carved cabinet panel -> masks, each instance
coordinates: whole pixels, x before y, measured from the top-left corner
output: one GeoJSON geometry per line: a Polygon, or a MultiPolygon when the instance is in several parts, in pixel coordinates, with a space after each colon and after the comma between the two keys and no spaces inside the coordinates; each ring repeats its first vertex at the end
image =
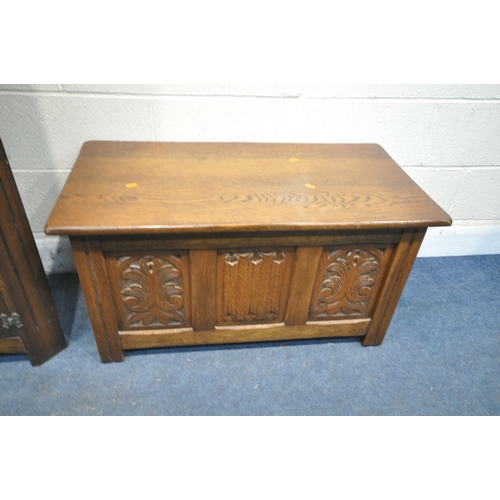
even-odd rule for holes
{"type": "Polygon", "coordinates": [[[388,247],[363,247],[326,248],[323,253],[318,270],[310,307],[309,319],[313,321],[335,320],[345,318],[364,318],[369,317],[378,290],[383,280],[392,248],[388,247]]]}
{"type": "Polygon", "coordinates": [[[163,253],[157,252],[128,255],[113,254],[107,256],[107,265],[111,280],[111,288],[118,316],[120,330],[129,330],[162,328],[182,328],[191,326],[189,283],[189,260],[187,252],[163,253]]]}
{"type": "Polygon", "coordinates": [[[241,325],[265,323],[283,323],[295,256],[295,248],[246,248],[239,249],[218,250],[217,259],[217,299],[216,314],[218,326],[241,325]]]}

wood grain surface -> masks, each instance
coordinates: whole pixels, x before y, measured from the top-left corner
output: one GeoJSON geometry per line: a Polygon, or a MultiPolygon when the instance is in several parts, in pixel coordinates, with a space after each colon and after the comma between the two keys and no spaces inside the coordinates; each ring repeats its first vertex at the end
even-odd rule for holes
{"type": "Polygon", "coordinates": [[[230,231],[328,230],[397,227],[426,227],[452,224],[450,217],[418,187],[378,144],[267,144],[245,143],[162,143],[97,141],[85,143],[58,201],[46,225],[46,234],[96,235],[230,231]]]}
{"type": "Polygon", "coordinates": [[[98,350],[102,362],[123,361],[123,353],[118,332],[117,312],[114,306],[111,288],[109,283],[106,263],[97,238],[75,237],[70,239],[80,281],[84,295],[98,350]]]}
{"type": "Polygon", "coordinates": [[[363,346],[380,345],[384,338],[416,258],[417,254],[426,232],[426,228],[406,229],[401,241],[395,250],[391,266],[386,279],[384,285],[378,295],[378,301],[372,316],[372,322],[363,341],[363,346]]]}
{"type": "Polygon", "coordinates": [[[193,330],[201,330],[215,328],[216,320],[216,270],[217,254],[215,250],[190,250],[191,274],[191,281],[193,312],[193,330]]]}

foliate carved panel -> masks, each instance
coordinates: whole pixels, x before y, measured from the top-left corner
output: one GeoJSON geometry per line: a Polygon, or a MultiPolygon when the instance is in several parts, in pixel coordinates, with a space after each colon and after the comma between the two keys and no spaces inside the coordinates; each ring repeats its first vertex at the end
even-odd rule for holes
{"type": "Polygon", "coordinates": [[[381,249],[373,248],[367,249],[355,248],[353,249],[335,249],[327,251],[324,255],[323,264],[320,269],[324,269],[311,304],[310,319],[315,320],[331,320],[349,317],[368,317],[372,297],[373,297],[380,284],[390,249],[381,249]]]}
{"type": "Polygon", "coordinates": [[[114,274],[117,278],[118,289],[115,294],[119,302],[119,306],[123,313],[122,321],[124,329],[146,328],[165,328],[189,326],[189,320],[186,301],[190,300],[185,287],[188,281],[187,270],[187,265],[182,255],[161,255],[145,254],[147,255],[117,257],[114,261],[116,268],[114,274]]]}
{"type": "Polygon", "coordinates": [[[270,249],[239,249],[219,250],[217,258],[217,322],[219,326],[267,323],[277,323],[283,321],[295,256],[295,250],[290,248],[270,249]]]}

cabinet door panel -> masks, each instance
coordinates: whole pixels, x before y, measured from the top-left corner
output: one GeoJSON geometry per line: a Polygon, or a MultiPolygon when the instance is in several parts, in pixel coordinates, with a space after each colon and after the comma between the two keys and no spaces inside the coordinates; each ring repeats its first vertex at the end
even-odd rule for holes
{"type": "Polygon", "coordinates": [[[11,339],[0,347],[0,352],[20,352],[19,343],[12,343],[12,337],[19,336],[32,364],[39,365],[46,361],[66,347],[66,341],[62,331],[48,283],[19,193],[4,150],[0,140],[0,263],[0,278],[4,312],[7,316],[6,320],[14,318],[13,313],[19,314],[19,322],[7,329],[11,339]]]}

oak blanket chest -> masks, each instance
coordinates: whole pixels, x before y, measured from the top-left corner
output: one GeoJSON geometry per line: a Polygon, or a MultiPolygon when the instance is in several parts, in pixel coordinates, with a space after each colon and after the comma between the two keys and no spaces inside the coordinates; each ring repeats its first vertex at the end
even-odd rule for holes
{"type": "Polygon", "coordinates": [[[366,347],[381,344],[428,226],[450,226],[451,218],[418,187],[378,144],[357,144],[158,143],[93,141],[85,143],[45,228],[48,235],[69,235],[101,360],[105,362],[123,360],[123,350],[155,347],[346,336],[359,336],[366,347]]]}

